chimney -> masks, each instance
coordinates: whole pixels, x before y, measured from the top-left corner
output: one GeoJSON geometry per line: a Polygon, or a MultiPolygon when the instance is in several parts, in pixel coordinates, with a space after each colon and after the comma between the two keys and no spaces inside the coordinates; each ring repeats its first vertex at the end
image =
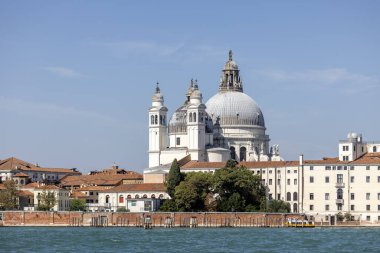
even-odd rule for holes
{"type": "Polygon", "coordinates": [[[302,153],[299,157],[299,165],[302,166],[303,166],[304,162],[303,154],[302,153]]]}

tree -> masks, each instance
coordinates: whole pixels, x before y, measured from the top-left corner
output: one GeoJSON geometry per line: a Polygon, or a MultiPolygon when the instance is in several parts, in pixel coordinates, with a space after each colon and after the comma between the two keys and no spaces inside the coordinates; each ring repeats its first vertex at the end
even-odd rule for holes
{"type": "Polygon", "coordinates": [[[166,199],[160,207],[160,211],[167,212],[173,212],[178,211],[178,209],[176,203],[174,199],[166,199]]]}
{"type": "Polygon", "coordinates": [[[79,199],[71,199],[70,202],[70,211],[84,211],[86,207],[86,203],[85,200],[79,199]]]}
{"type": "Polygon", "coordinates": [[[38,200],[38,205],[37,209],[40,211],[48,211],[55,206],[56,202],[55,192],[46,192],[44,189],[41,194],[39,194],[37,198],[38,200]]]}
{"type": "Polygon", "coordinates": [[[12,180],[8,180],[4,182],[4,190],[0,191],[0,204],[4,209],[8,210],[16,208],[17,204],[17,200],[16,202],[17,196],[17,192],[16,183],[12,180]]]}
{"type": "Polygon", "coordinates": [[[130,212],[128,211],[130,210],[125,207],[118,207],[116,211],[117,212],[130,212]]]}
{"type": "Polygon", "coordinates": [[[167,182],[167,192],[171,198],[174,198],[175,194],[175,187],[179,185],[181,180],[181,177],[180,168],[178,164],[177,159],[174,159],[169,172],[167,182]]]}
{"type": "Polygon", "coordinates": [[[290,205],[290,203],[282,201],[283,200],[270,200],[268,204],[268,209],[266,210],[267,212],[278,213],[289,213],[291,208],[290,205]]]}
{"type": "Polygon", "coordinates": [[[233,160],[229,160],[224,168],[217,170],[214,175],[213,186],[213,190],[217,197],[217,211],[243,211],[258,210],[260,206],[261,200],[265,195],[265,189],[262,184],[260,178],[243,166],[236,167],[236,161],[233,160]]]}

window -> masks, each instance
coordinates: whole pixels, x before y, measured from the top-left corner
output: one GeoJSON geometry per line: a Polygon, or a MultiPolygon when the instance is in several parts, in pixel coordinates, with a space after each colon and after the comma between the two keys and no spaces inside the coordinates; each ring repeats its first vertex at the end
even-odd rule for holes
{"type": "Polygon", "coordinates": [[[329,205],[325,205],[325,211],[329,211],[329,205]]]}
{"type": "Polygon", "coordinates": [[[151,198],[154,199],[156,198],[154,193],[153,195],[152,193],[151,198]]]}
{"type": "Polygon", "coordinates": [[[154,123],[154,117],[155,116],[151,115],[151,125],[155,124],[154,123]]]}
{"type": "Polygon", "coordinates": [[[297,174],[297,170],[294,170],[294,173],[297,174]]]}
{"type": "Polygon", "coordinates": [[[342,204],[338,204],[337,207],[338,211],[341,211],[342,209],[342,204]]]}
{"type": "Polygon", "coordinates": [[[325,200],[329,200],[330,199],[329,194],[330,193],[325,193],[325,200]]]}
{"type": "Polygon", "coordinates": [[[230,153],[231,159],[236,160],[236,156],[235,147],[230,147],[230,153]]]}
{"type": "Polygon", "coordinates": [[[279,192],[277,195],[277,200],[280,200],[281,198],[281,194],[279,192]]]}
{"type": "Polygon", "coordinates": [[[366,221],[370,221],[370,216],[366,216],[366,221]]]}
{"type": "Polygon", "coordinates": [[[355,168],[356,167],[352,166],[351,165],[350,170],[354,170],[355,168]]]}
{"type": "Polygon", "coordinates": [[[337,174],[337,183],[343,183],[343,174],[337,174]]]}
{"type": "Polygon", "coordinates": [[[297,179],[294,179],[294,185],[297,185],[297,179]]]}
{"type": "Polygon", "coordinates": [[[272,174],[272,170],[269,170],[269,174],[272,174]]]}
{"type": "Polygon", "coordinates": [[[273,198],[272,194],[269,194],[268,198],[270,199],[268,200],[272,200],[273,198]]]}
{"type": "Polygon", "coordinates": [[[377,179],[378,183],[380,183],[380,176],[378,176],[377,179]]]}
{"type": "Polygon", "coordinates": [[[246,161],[246,147],[241,147],[240,150],[240,161],[246,161]]]}
{"type": "Polygon", "coordinates": [[[181,145],[180,142],[180,137],[177,137],[176,140],[176,145],[181,145]]]}
{"type": "Polygon", "coordinates": [[[119,203],[124,203],[124,199],[123,195],[120,195],[119,198],[119,203]]]}
{"type": "Polygon", "coordinates": [[[155,123],[157,126],[158,122],[158,117],[159,116],[155,115],[155,123]]]}
{"type": "Polygon", "coordinates": [[[377,147],[375,145],[373,148],[373,152],[377,152],[377,147]]]}
{"type": "Polygon", "coordinates": [[[370,211],[370,205],[366,205],[366,210],[369,211],[370,211]]]}
{"type": "Polygon", "coordinates": [[[312,166],[310,166],[310,170],[314,170],[314,167],[312,166]]]}
{"type": "Polygon", "coordinates": [[[312,200],[314,200],[314,193],[310,193],[309,195],[309,199],[312,200]]]}
{"type": "Polygon", "coordinates": [[[290,174],[290,170],[287,170],[287,173],[290,174]]]}
{"type": "Polygon", "coordinates": [[[343,147],[343,151],[349,151],[349,146],[348,145],[344,145],[343,147]]]}
{"type": "Polygon", "coordinates": [[[326,176],[325,179],[325,183],[329,183],[330,179],[329,181],[329,176],[326,176]]]}
{"type": "Polygon", "coordinates": [[[160,194],[159,197],[159,199],[163,199],[164,195],[163,197],[163,194],[160,194]]]}
{"type": "Polygon", "coordinates": [[[351,200],[354,200],[355,198],[355,193],[351,193],[351,200]]]}
{"type": "Polygon", "coordinates": [[[370,193],[366,193],[366,200],[370,200],[370,193]]]}
{"type": "Polygon", "coordinates": [[[366,176],[366,182],[369,183],[370,183],[370,176],[366,176]]]}
{"type": "Polygon", "coordinates": [[[131,199],[131,195],[127,195],[127,199],[131,199]]]}
{"type": "Polygon", "coordinates": [[[293,201],[297,201],[298,200],[298,196],[297,192],[294,192],[293,195],[293,201]]]}
{"type": "Polygon", "coordinates": [[[290,185],[290,179],[287,179],[287,185],[290,185]]]}
{"type": "Polygon", "coordinates": [[[380,193],[378,193],[378,200],[380,200],[380,193]]]}
{"type": "Polygon", "coordinates": [[[355,210],[355,205],[351,205],[351,206],[350,210],[353,211],[355,210]]]}
{"type": "Polygon", "coordinates": [[[277,184],[280,185],[281,180],[279,179],[277,179],[277,184]]]}
{"type": "Polygon", "coordinates": [[[343,199],[343,191],[340,187],[337,191],[337,199],[343,199]]]}
{"type": "Polygon", "coordinates": [[[142,198],[146,199],[147,197],[147,195],[145,193],[142,198]]]}
{"type": "Polygon", "coordinates": [[[135,199],[139,199],[139,195],[137,193],[135,196],[135,199]]]}
{"type": "Polygon", "coordinates": [[[287,196],[286,200],[289,201],[291,201],[291,193],[289,192],[287,192],[287,196]]]}
{"type": "Polygon", "coordinates": [[[269,179],[269,185],[272,185],[272,179],[269,179]]]}
{"type": "Polygon", "coordinates": [[[312,211],[314,210],[314,205],[310,205],[309,210],[312,211]]]}
{"type": "Polygon", "coordinates": [[[331,170],[331,166],[325,166],[325,170],[331,170]]]}
{"type": "Polygon", "coordinates": [[[310,183],[314,183],[314,177],[312,176],[310,176],[309,181],[310,179],[310,183]]]}
{"type": "Polygon", "coordinates": [[[354,183],[354,181],[355,177],[353,176],[350,177],[350,182],[353,183],[354,183]]]}
{"type": "Polygon", "coordinates": [[[347,156],[343,156],[343,161],[348,161],[349,159],[349,157],[347,156]]]}
{"type": "Polygon", "coordinates": [[[378,211],[380,211],[380,205],[378,205],[378,211]]]}
{"type": "Polygon", "coordinates": [[[370,166],[366,166],[366,170],[370,170],[370,166]]]}
{"type": "Polygon", "coordinates": [[[131,201],[131,206],[136,206],[136,201],[131,201]]]}

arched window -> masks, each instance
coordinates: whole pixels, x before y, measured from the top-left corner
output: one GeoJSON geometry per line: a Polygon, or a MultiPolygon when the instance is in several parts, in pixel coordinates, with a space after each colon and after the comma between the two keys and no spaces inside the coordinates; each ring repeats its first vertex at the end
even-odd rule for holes
{"type": "Polygon", "coordinates": [[[291,201],[291,193],[289,192],[287,192],[287,196],[286,200],[289,201],[291,201]]]}
{"type": "Polygon", "coordinates": [[[197,119],[195,111],[193,114],[193,118],[194,122],[197,122],[197,119]]]}
{"type": "Polygon", "coordinates": [[[163,116],[163,125],[166,125],[166,118],[167,117],[163,116]]]}
{"type": "Polygon", "coordinates": [[[343,191],[340,187],[337,191],[337,199],[343,199],[343,191]]]}
{"type": "Polygon", "coordinates": [[[241,147],[240,150],[240,161],[246,161],[246,148],[245,147],[241,147]]]}
{"type": "Polygon", "coordinates": [[[131,199],[131,195],[127,195],[127,199],[131,199]]]}
{"type": "Polygon", "coordinates": [[[377,147],[375,145],[373,148],[373,152],[377,152],[377,147]]]}
{"type": "Polygon", "coordinates": [[[297,203],[294,203],[293,206],[293,212],[296,213],[298,212],[298,207],[297,203]]]}
{"type": "Polygon", "coordinates": [[[163,118],[161,114],[160,117],[160,125],[163,125],[163,118]]]}
{"type": "Polygon", "coordinates": [[[109,203],[110,197],[109,195],[106,195],[106,203],[109,203]]]}
{"type": "Polygon", "coordinates": [[[119,203],[124,203],[124,197],[125,196],[121,195],[119,197],[119,203]]]}
{"type": "Polygon", "coordinates": [[[146,199],[147,197],[146,193],[145,195],[144,193],[143,198],[146,199]]]}
{"type": "Polygon", "coordinates": [[[230,147],[230,151],[231,159],[236,160],[236,156],[235,147],[230,147]]]}
{"type": "Polygon", "coordinates": [[[154,193],[153,195],[152,193],[151,198],[154,199],[156,198],[154,193]]]}
{"type": "Polygon", "coordinates": [[[192,113],[189,113],[189,122],[192,122],[192,113]]]}
{"type": "Polygon", "coordinates": [[[151,115],[151,125],[155,124],[154,123],[154,115],[151,115]]]}
{"type": "Polygon", "coordinates": [[[293,195],[293,201],[297,201],[298,200],[298,196],[297,192],[294,192],[293,195]]]}
{"type": "Polygon", "coordinates": [[[158,117],[159,116],[155,115],[155,124],[158,124],[158,117]]]}
{"type": "Polygon", "coordinates": [[[20,184],[24,185],[22,184],[24,184],[24,180],[22,178],[20,181],[20,184]]]}
{"type": "Polygon", "coordinates": [[[163,197],[163,194],[160,194],[159,197],[159,199],[163,199],[164,195],[163,197]]]}
{"type": "Polygon", "coordinates": [[[139,195],[137,193],[135,196],[135,199],[139,199],[139,195]]]}

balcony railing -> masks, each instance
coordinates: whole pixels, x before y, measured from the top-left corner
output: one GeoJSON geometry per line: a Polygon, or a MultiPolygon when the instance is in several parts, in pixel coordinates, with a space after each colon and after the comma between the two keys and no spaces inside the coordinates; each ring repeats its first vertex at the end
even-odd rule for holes
{"type": "Polygon", "coordinates": [[[343,205],[344,203],[344,199],[336,199],[336,204],[340,204],[343,205]]]}
{"type": "Polygon", "coordinates": [[[345,187],[345,183],[341,182],[337,182],[335,186],[337,188],[344,188],[345,187]]]}

